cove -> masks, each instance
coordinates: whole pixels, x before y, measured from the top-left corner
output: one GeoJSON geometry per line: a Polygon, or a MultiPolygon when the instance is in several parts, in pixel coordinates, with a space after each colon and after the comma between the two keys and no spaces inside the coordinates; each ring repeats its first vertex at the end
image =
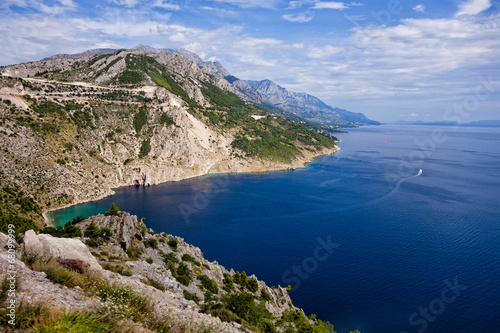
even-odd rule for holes
{"type": "Polygon", "coordinates": [[[500,128],[443,128],[446,140],[432,141],[435,126],[391,126],[385,125],[353,129],[347,134],[339,134],[341,151],[317,159],[304,169],[256,174],[236,174],[212,175],[149,187],[118,188],[114,196],[50,213],[49,218],[60,224],[76,216],[104,213],[114,201],[120,209],[145,218],[148,227],[182,237],[189,243],[201,248],[208,260],[215,260],[226,267],[252,274],[272,285],[292,285],[291,295],[295,305],[333,323],[338,333],[358,329],[363,333],[396,332],[500,332],[500,281],[500,199],[498,194],[500,186],[500,128]],[[421,142],[433,142],[434,145],[421,146],[421,142]],[[458,295],[449,286],[457,285],[458,295]]]}

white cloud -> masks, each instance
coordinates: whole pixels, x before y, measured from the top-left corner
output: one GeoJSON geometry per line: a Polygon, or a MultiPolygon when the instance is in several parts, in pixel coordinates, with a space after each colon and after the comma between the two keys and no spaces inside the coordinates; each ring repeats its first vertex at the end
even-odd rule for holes
{"type": "Polygon", "coordinates": [[[420,4],[412,8],[415,11],[420,13],[421,12],[425,12],[425,8],[426,9],[424,5],[422,4],[420,4]]]}
{"type": "Polygon", "coordinates": [[[124,6],[128,8],[132,8],[136,7],[139,3],[139,0],[111,0],[111,4],[112,3],[116,4],[120,6],[124,6]]]}
{"type": "Polygon", "coordinates": [[[163,8],[169,10],[177,11],[181,8],[177,5],[167,2],[166,2],[163,0],[156,0],[156,1],[153,5],[153,7],[158,7],[163,8]]]}
{"type": "Polygon", "coordinates": [[[6,9],[11,6],[15,6],[23,8],[32,9],[40,12],[44,14],[53,15],[59,15],[64,14],[68,12],[75,11],[79,6],[71,0],[58,0],[55,2],[59,4],[47,5],[41,0],[33,0],[29,1],[25,0],[7,0],[0,3],[0,8],[4,8],[6,9]]]}
{"type": "Polygon", "coordinates": [[[342,2],[317,2],[316,4],[315,2],[313,9],[328,9],[343,10],[349,7],[344,3],[342,2]]]}
{"type": "Polygon", "coordinates": [[[216,12],[217,14],[230,15],[235,15],[239,12],[235,11],[233,11],[222,8],[216,8],[207,6],[203,6],[199,9],[216,12]]]}
{"type": "Polygon", "coordinates": [[[286,14],[281,17],[286,20],[291,22],[304,23],[308,22],[312,20],[314,16],[312,13],[308,12],[304,12],[296,15],[290,14],[286,14]]]}
{"type": "Polygon", "coordinates": [[[307,55],[309,58],[320,59],[324,59],[337,54],[341,53],[344,49],[340,47],[336,47],[329,45],[327,45],[323,47],[312,47],[308,49],[307,55]]]}
{"type": "Polygon", "coordinates": [[[463,3],[459,6],[459,10],[456,14],[456,16],[465,15],[475,15],[491,7],[491,0],[470,0],[463,3]]]}
{"type": "Polygon", "coordinates": [[[243,8],[256,8],[256,7],[272,9],[270,8],[276,8],[277,5],[283,1],[280,0],[214,0],[212,1],[229,3],[243,8]]]}

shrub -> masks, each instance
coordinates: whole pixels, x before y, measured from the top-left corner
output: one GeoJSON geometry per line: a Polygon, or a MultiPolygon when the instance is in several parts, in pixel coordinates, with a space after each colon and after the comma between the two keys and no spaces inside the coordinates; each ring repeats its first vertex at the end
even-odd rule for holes
{"type": "MultiPolygon", "coordinates": [[[[7,299],[9,288],[10,290],[10,280],[8,280],[8,276],[5,276],[0,287],[0,304],[1,304],[7,299]]],[[[17,282],[17,277],[16,280],[17,282]]]]}
{"type": "Polygon", "coordinates": [[[142,252],[141,251],[141,250],[137,248],[131,248],[133,247],[126,249],[126,253],[129,258],[129,259],[133,260],[137,260],[140,256],[142,252]]]}
{"type": "Polygon", "coordinates": [[[177,268],[171,267],[172,275],[176,278],[178,282],[186,286],[189,286],[191,279],[191,274],[192,274],[188,267],[185,263],[181,262],[177,268]]]}
{"type": "Polygon", "coordinates": [[[33,270],[38,271],[45,272],[48,279],[55,283],[56,283],[72,288],[76,286],[82,286],[86,284],[82,276],[78,273],[65,268],[54,259],[50,259],[46,261],[42,260],[38,261],[33,264],[33,270]]]}
{"type": "Polygon", "coordinates": [[[122,84],[137,84],[142,82],[145,76],[141,73],[136,71],[124,70],[118,77],[118,82],[122,84]]]}
{"type": "Polygon", "coordinates": [[[223,302],[226,308],[240,317],[246,320],[248,319],[248,316],[252,307],[255,306],[254,299],[252,295],[245,292],[241,292],[239,293],[235,293],[226,295],[223,299],[223,302]]]}
{"type": "Polygon", "coordinates": [[[117,273],[124,276],[131,276],[132,274],[132,272],[128,269],[123,267],[125,266],[121,265],[114,265],[107,263],[101,266],[103,267],[103,268],[110,271],[117,273]]]}
{"type": "Polygon", "coordinates": [[[164,291],[165,291],[165,287],[160,283],[150,278],[147,279],[147,284],[159,290],[164,291]]]}
{"type": "Polygon", "coordinates": [[[178,243],[177,239],[174,238],[170,238],[167,243],[172,249],[172,250],[176,251],[177,249],[178,243]]]}
{"type": "Polygon", "coordinates": [[[151,257],[148,257],[146,260],[147,263],[149,264],[153,264],[154,261],[153,260],[151,257]]]}
{"type": "Polygon", "coordinates": [[[152,238],[148,239],[143,241],[145,242],[143,242],[146,248],[151,247],[149,248],[157,249],[158,247],[158,243],[156,239],[155,238],[152,238]]]}
{"type": "Polygon", "coordinates": [[[201,281],[202,286],[207,290],[213,293],[213,294],[217,294],[218,292],[218,287],[216,283],[216,282],[211,279],[206,275],[202,275],[197,278],[201,281]]]}
{"type": "Polygon", "coordinates": [[[183,293],[185,299],[187,300],[191,300],[198,304],[200,300],[198,296],[196,294],[188,292],[187,290],[184,290],[183,293]]]}
{"type": "Polygon", "coordinates": [[[105,212],[105,216],[119,216],[119,210],[115,203],[112,203],[109,210],[105,212]]]}
{"type": "Polygon", "coordinates": [[[256,293],[254,292],[258,291],[259,285],[258,287],[258,282],[256,278],[252,278],[248,279],[246,286],[249,291],[253,293],[256,293]]]}
{"type": "Polygon", "coordinates": [[[185,286],[189,286],[191,280],[188,276],[184,275],[179,275],[181,276],[177,276],[176,278],[178,282],[185,286]]]}
{"type": "Polygon", "coordinates": [[[38,333],[50,333],[59,332],[63,333],[78,332],[107,333],[113,331],[113,323],[105,316],[90,312],[78,313],[66,314],[54,320],[40,326],[35,332],[38,333]]]}
{"type": "Polygon", "coordinates": [[[143,140],[140,148],[139,155],[140,158],[147,156],[151,150],[151,146],[149,138],[148,140],[143,140]]]}
{"type": "Polygon", "coordinates": [[[164,256],[165,263],[166,262],[178,263],[179,261],[175,254],[172,252],[169,253],[165,255],[164,256]]]}
{"type": "Polygon", "coordinates": [[[171,117],[169,117],[167,113],[162,113],[160,117],[160,123],[165,125],[167,126],[171,126],[169,125],[175,124],[175,123],[171,117]]]}
{"type": "Polygon", "coordinates": [[[139,110],[134,116],[133,123],[134,128],[138,134],[140,132],[143,126],[147,124],[147,111],[146,107],[142,106],[139,110]]]}
{"type": "Polygon", "coordinates": [[[265,288],[264,287],[261,291],[261,299],[265,301],[267,301],[271,300],[271,296],[265,288]]]}
{"type": "Polygon", "coordinates": [[[41,233],[48,234],[49,234],[55,237],[64,238],[68,238],[81,237],[82,235],[81,229],[77,226],[74,225],[78,222],[74,222],[76,218],[72,221],[67,221],[64,226],[64,227],[59,226],[55,227],[51,226],[45,228],[41,230],[41,233]]]}
{"type": "Polygon", "coordinates": [[[224,279],[223,281],[224,285],[223,289],[227,292],[229,292],[234,289],[234,286],[233,279],[230,275],[226,274],[224,275],[224,279]]]}
{"type": "Polygon", "coordinates": [[[267,320],[263,320],[263,321],[259,326],[261,332],[264,333],[276,333],[277,331],[275,325],[271,322],[267,320]]]}

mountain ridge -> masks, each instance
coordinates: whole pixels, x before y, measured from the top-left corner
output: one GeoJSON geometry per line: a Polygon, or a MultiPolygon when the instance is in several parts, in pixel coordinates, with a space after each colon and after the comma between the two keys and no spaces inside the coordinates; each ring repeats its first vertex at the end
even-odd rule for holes
{"type": "MultiPolygon", "coordinates": [[[[272,105],[310,121],[320,124],[336,127],[348,127],[364,125],[376,125],[381,123],[367,118],[363,113],[354,113],[347,110],[335,107],[331,107],[316,97],[303,92],[291,92],[280,86],[272,81],[267,79],[260,81],[242,80],[233,76],[219,61],[204,61],[196,54],[190,51],[183,49],[156,48],[140,44],[129,50],[137,51],[141,51],[147,54],[164,54],[179,55],[194,61],[198,66],[204,69],[211,74],[219,76],[227,80],[232,87],[234,93],[240,98],[258,105],[272,104],[272,105]]],[[[55,55],[45,59],[49,60],[63,58],[68,59],[78,59],[89,56],[116,53],[119,49],[94,49],[72,55],[64,54],[55,55]]]]}
{"type": "Polygon", "coordinates": [[[369,119],[361,113],[355,113],[339,108],[334,108],[328,105],[315,96],[302,92],[291,92],[270,80],[267,79],[259,81],[245,80],[245,82],[260,93],[274,105],[285,110],[293,113],[307,120],[313,121],[330,125],[339,125],[347,126],[368,124],[371,125],[376,125],[381,123],[369,119]]]}

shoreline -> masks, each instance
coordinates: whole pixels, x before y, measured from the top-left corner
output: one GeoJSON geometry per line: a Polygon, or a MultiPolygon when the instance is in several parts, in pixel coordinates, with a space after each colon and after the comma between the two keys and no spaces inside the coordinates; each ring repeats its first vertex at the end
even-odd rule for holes
{"type": "MultiPolygon", "coordinates": [[[[159,185],[170,182],[175,182],[211,175],[237,174],[242,173],[240,174],[249,173],[247,174],[261,173],[279,171],[290,171],[304,169],[317,158],[324,156],[331,156],[342,149],[336,144],[333,148],[325,148],[318,152],[319,154],[301,158],[296,160],[299,163],[295,165],[293,163],[288,165],[274,165],[277,167],[265,167],[257,169],[242,169],[234,171],[222,172],[209,172],[199,175],[189,176],[179,179],[174,179],[161,182],[157,184],[152,184],[151,186],[159,185]]],[[[48,214],[55,211],[66,209],[70,207],[86,203],[98,201],[116,194],[115,189],[133,186],[146,186],[144,185],[138,185],[131,184],[127,185],[121,185],[111,188],[109,192],[96,198],[85,200],[79,200],[73,203],[65,205],[60,207],[47,209],[42,212],[43,221],[46,226],[54,226],[50,220],[48,214]]]]}

